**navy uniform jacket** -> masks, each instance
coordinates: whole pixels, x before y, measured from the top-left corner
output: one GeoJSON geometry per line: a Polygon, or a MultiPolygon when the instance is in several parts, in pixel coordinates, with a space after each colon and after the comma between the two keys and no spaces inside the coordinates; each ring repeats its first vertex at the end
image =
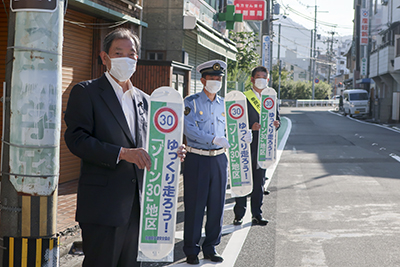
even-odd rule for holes
{"type": "Polygon", "coordinates": [[[118,155],[121,147],[132,148],[145,146],[147,127],[148,95],[137,89],[134,95],[134,106],[136,110],[136,133],[135,140],[133,139],[120,104],[111,85],[105,75],[97,79],[82,82],[74,86],[70,95],[64,119],[67,125],[67,129],[65,133],[65,140],[70,151],[81,159],[81,170],[78,190],[76,218],[77,222],[98,224],[110,226],[120,226],[128,223],[136,191],[141,195],[143,178],[143,170],[138,169],[136,165],[123,160],[117,164],[118,155]]]}

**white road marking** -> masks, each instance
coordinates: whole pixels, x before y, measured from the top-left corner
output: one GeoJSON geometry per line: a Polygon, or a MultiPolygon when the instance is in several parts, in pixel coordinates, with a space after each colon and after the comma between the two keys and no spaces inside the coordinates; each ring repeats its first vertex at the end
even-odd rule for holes
{"type": "MultiPolygon", "coordinates": [[[[251,223],[251,212],[247,211],[243,219],[243,224],[240,226],[235,226],[231,224],[223,226],[222,231],[222,235],[226,234],[233,233],[229,240],[225,249],[221,256],[224,258],[224,262],[220,263],[212,262],[208,260],[201,259],[199,265],[195,266],[202,266],[209,267],[213,266],[226,267],[232,267],[235,263],[250,229],[251,223]]],[[[282,119],[287,119],[288,125],[284,135],[281,140],[277,149],[277,153],[276,162],[270,167],[266,170],[266,175],[269,179],[266,181],[265,188],[267,188],[273,176],[273,174],[281,157],[284,147],[291,131],[292,123],[290,119],[282,116],[282,119]]],[[[185,267],[194,266],[188,264],[185,261],[167,266],[174,266],[185,267]]],[[[179,239],[183,239],[183,231],[176,231],[175,238],[179,239]]],[[[225,210],[229,210],[233,209],[234,204],[230,203],[225,205],[225,210]]],[[[204,228],[202,231],[202,236],[204,236],[204,228]]],[[[250,206],[250,202],[248,202],[246,206],[250,206]]],[[[229,193],[229,190],[226,191],[229,193]]]]}
{"type": "Polygon", "coordinates": [[[399,162],[400,162],[400,156],[397,155],[393,153],[390,154],[391,157],[399,162]]]}

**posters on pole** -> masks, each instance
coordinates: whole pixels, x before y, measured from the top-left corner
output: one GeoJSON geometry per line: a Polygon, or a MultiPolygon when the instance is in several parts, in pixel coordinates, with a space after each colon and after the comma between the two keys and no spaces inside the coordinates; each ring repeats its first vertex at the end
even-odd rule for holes
{"type": "Polygon", "coordinates": [[[178,147],[182,144],[183,128],[183,100],[179,93],[174,89],[170,87],[160,87],[153,92],[150,98],[149,119],[146,150],[149,154],[151,158],[152,165],[149,171],[145,170],[144,176],[141,209],[139,239],[139,246],[138,261],[162,261],[173,262],[173,253],[175,232],[178,189],[180,170],[180,160],[177,154],[178,147]]]}
{"type": "Polygon", "coordinates": [[[259,140],[257,156],[259,166],[264,169],[268,168],[271,165],[275,162],[276,158],[276,148],[277,144],[276,135],[276,130],[273,124],[276,118],[276,91],[272,88],[267,88],[262,91],[261,98],[261,105],[260,122],[261,128],[259,132],[259,140]]]}
{"type": "Polygon", "coordinates": [[[248,144],[244,141],[244,137],[249,129],[247,107],[247,101],[245,95],[238,91],[232,91],[226,95],[225,100],[226,126],[228,139],[230,146],[228,155],[229,163],[229,174],[232,193],[234,197],[246,196],[252,192],[252,170],[251,159],[250,144],[248,144]]]}

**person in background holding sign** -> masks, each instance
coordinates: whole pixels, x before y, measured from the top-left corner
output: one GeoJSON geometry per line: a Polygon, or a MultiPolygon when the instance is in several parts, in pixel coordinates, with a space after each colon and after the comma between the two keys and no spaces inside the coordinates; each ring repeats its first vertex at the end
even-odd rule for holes
{"type": "MultiPolygon", "coordinates": [[[[83,267],[107,267],[122,266],[126,267],[141,266],[137,261],[140,208],[140,197],[142,189],[144,168],[151,169],[151,160],[148,153],[144,148],[148,124],[147,117],[149,101],[149,96],[132,85],[130,78],[136,70],[136,65],[140,43],[139,38],[127,29],[118,28],[107,35],[104,40],[103,50],[100,54],[103,63],[107,68],[107,72],[98,79],[82,82],[74,86],[71,91],[64,119],[67,125],[65,140],[70,151],[82,160],[78,191],[76,218],[82,230],[83,250],[85,256],[83,267]]],[[[184,145],[177,150],[182,162],[185,155],[184,145]]]]}
{"type": "MultiPolygon", "coordinates": [[[[253,132],[253,139],[251,145],[252,171],[253,177],[253,190],[251,194],[251,201],[252,223],[255,225],[267,225],[268,221],[262,217],[262,213],[261,208],[263,201],[265,179],[266,170],[259,167],[257,161],[258,142],[259,136],[258,132],[261,127],[260,123],[261,99],[261,93],[267,86],[269,79],[269,74],[267,69],[261,65],[252,70],[252,74],[251,81],[253,85],[252,90],[249,90],[244,93],[247,99],[249,125],[253,132]]],[[[234,199],[236,203],[234,207],[235,218],[233,224],[236,225],[241,225],[243,222],[242,218],[244,217],[246,211],[247,197],[239,197],[234,199]]],[[[280,119],[278,110],[277,109],[276,119],[274,122],[274,126],[278,129],[280,125],[280,119]]]]}
{"type": "Polygon", "coordinates": [[[220,243],[227,177],[227,158],[224,151],[231,146],[225,136],[225,114],[224,99],[216,94],[221,89],[222,77],[227,64],[220,60],[211,60],[198,66],[197,69],[202,75],[201,81],[204,86],[201,92],[185,98],[184,134],[187,140],[187,155],[183,174],[184,178],[184,204],[185,208],[184,241],[183,251],[187,257],[187,264],[199,264],[198,255],[200,251],[199,241],[200,243],[205,207],[207,207],[207,222],[205,227],[206,237],[202,245],[204,258],[216,262],[222,262],[223,258],[216,252],[215,247],[220,243]]]}

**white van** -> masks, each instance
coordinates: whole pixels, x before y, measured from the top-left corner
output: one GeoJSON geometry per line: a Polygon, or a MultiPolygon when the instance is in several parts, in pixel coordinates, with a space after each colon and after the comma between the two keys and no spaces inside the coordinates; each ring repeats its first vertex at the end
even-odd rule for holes
{"type": "Polygon", "coordinates": [[[345,114],[349,114],[350,116],[355,115],[368,115],[369,111],[369,96],[367,91],[366,90],[358,89],[348,89],[343,92],[343,106],[345,114]]]}

